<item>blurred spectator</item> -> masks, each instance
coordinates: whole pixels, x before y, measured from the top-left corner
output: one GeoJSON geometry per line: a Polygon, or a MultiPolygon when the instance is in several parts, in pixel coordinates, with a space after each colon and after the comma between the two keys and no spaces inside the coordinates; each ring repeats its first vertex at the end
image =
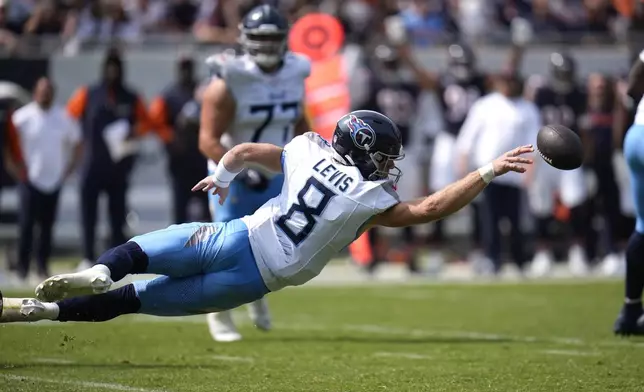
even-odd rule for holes
{"type": "Polygon", "coordinates": [[[190,32],[191,29],[197,18],[199,10],[199,2],[188,0],[172,0],[168,2],[165,20],[165,26],[171,31],[186,32],[190,32]]]}
{"type": "Polygon", "coordinates": [[[161,0],[132,0],[124,2],[125,12],[131,19],[133,24],[137,25],[142,33],[155,33],[160,31],[165,27],[164,23],[168,7],[167,1],[161,0]]]}
{"type": "Polygon", "coordinates": [[[550,0],[532,0],[532,7],[528,19],[531,23],[533,31],[537,36],[546,34],[551,37],[556,37],[556,33],[562,33],[565,29],[565,23],[557,12],[553,11],[555,7],[550,0]]]}
{"type": "Polygon", "coordinates": [[[79,126],[66,112],[64,108],[54,104],[54,87],[47,78],[41,78],[36,85],[34,93],[34,101],[16,111],[11,118],[16,128],[26,167],[27,174],[19,188],[21,202],[18,263],[18,276],[22,281],[28,277],[33,241],[33,232],[35,224],[39,226],[39,238],[36,258],[37,262],[37,275],[40,281],[49,276],[48,263],[51,252],[52,231],[56,215],[61,186],[74,169],[80,158],[81,148],[81,136],[79,126]]]}
{"type": "Polygon", "coordinates": [[[54,0],[41,0],[36,6],[24,27],[24,33],[34,35],[58,35],[62,33],[65,21],[65,15],[54,0]]]}
{"type": "Polygon", "coordinates": [[[199,41],[213,43],[236,43],[238,36],[238,26],[243,15],[241,12],[241,2],[220,0],[201,0],[200,6],[196,22],[193,29],[193,33],[199,41]]]}
{"type": "MultiPolygon", "coordinates": [[[[495,83],[495,92],[479,99],[472,107],[456,141],[457,149],[460,156],[458,162],[459,170],[463,176],[470,167],[481,167],[513,146],[533,144],[541,124],[538,109],[534,104],[521,98],[522,90],[522,83],[517,75],[507,73],[498,77],[495,83]]],[[[482,217],[482,234],[486,259],[474,268],[480,273],[499,273],[502,266],[502,237],[499,224],[503,218],[507,218],[511,224],[510,245],[513,260],[522,271],[525,260],[524,248],[525,240],[520,222],[523,179],[519,174],[496,179],[484,189],[481,213],[482,217]]]]}
{"type": "Polygon", "coordinates": [[[69,31],[74,33],[76,38],[81,41],[93,40],[104,41],[120,40],[131,41],[140,38],[141,32],[141,26],[136,19],[127,13],[121,0],[97,0],[85,5],[78,10],[69,13],[66,27],[69,31]]]}
{"type": "Polygon", "coordinates": [[[418,46],[426,46],[438,42],[442,42],[451,34],[458,33],[458,27],[450,14],[450,9],[443,0],[413,0],[408,6],[401,10],[400,14],[403,20],[411,43],[418,46]]]}
{"type": "Polygon", "coordinates": [[[150,116],[158,129],[167,129],[167,133],[173,135],[172,141],[167,144],[168,159],[168,169],[172,183],[173,205],[173,215],[174,223],[178,224],[193,221],[210,221],[208,194],[201,192],[195,193],[191,191],[192,186],[208,175],[206,158],[200,153],[198,145],[200,106],[196,96],[197,84],[193,59],[188,57],[181,57],[177,63],[177,79],[171,84],[156,98],[152,102],[150,109],[150,116]],[[198,202],[200,210],[199,216],[190,218],[189,209],[191,200],[198,202]]]}
{"type": "Polygon", "coordinates": [[[614,22],[617,15],[617,12],[608,0],[583,0],[584,10],[583,25],[585,31],[596,33],[605,33],[607,34],[612,31],[614,22]]]}
{"type": "MultiPolygon", "coordinates": [[[[80,189],[81,193],[81,209],[83,233],[83,252],[84,260],[79,267],[84,268],[95,260],[95,234],[97,219],[98,198],[103,193],[107,193],[111,234],[111,247],[125,242],[126,195],[136,152],[136,138],[156,129],[150,120],[144,102],[134,90],[125,84],[124,67],[121,55],[112,49],[107,52],[103,65],[101,79],[92,85],[80,87],[68,101],[68,112],[81,123],[85,152],[81,167],[80,189]]],[[[169,141],[171,135],[163,134],[164,129],[159,130],[163,140],[169,141]]]]}
{"type": "Polygon", "coordinates": [[[460,38],[467,41],[476,40],[481,40],[494,28],[493,21],[494,5],[492,1],[487,0],[450,0],[449,3],[451,8],[455,10],[454,13],[456,16],[461,35],[460,38]]]}
{"type": "Polygon", "coordinates": [[[10,13],[12,6],[11,2],[8,0],[0,0],[0,46],[10,51],[17,49],[18,39],[18,35],[22,33],[24,23],[24,19],[11,18],[10,13]]]}

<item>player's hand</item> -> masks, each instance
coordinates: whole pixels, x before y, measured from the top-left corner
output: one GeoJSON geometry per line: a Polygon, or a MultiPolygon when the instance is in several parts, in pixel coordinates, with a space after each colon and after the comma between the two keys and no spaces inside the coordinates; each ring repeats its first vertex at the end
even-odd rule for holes
{"type": "Polygon", "coordinates": [[[531,165],[534,161],[529,158],[523,157],[520,155],[528,154],[534,152],[534,149],[532,145],[526,145],[517,148],[506,153],[492,162],[494,170],[495,176],[500,176],[509,172],[513,172],[524,173],[527,169],[526,165],[531,165]]]}
{"type": "Polygon", "coordinates": [[[251,169],[246,169],[240,173],[237,177],[238,180],[243,182],[248,189],[258,192],[263,192],[268,188],[269,184],[269,179],[258,171],[251,169]]]}
{"type": "Polygon", "coordinates": [[[219,204],[222,205],[225,201],[229,192],[229,187],[217,187],[214,180],[213,176],[208,176],[197,183],[192,189],[193,192],[200,191],[207,192],[214,188],[212,195],[219,195],[219,204]]]}

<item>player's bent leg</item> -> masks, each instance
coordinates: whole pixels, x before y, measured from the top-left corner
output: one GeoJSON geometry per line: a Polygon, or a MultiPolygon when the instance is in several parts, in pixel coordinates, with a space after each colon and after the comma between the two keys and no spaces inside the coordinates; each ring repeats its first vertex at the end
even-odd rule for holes
{"type": "Polygon", "coordinates": [[[161,316],[180,316],[200,314],[229,310],[261,298],[269,292],[264,283],[253,259],[249,258],[238,263],[236,267],[223,271],[182,278],[159,277],[151,280],[133,282],[136,292],[141,304],[140,313],[161,316]]]}
{"type": "Polygon", "coordinates": [[[56,302],[42,302],[36,299],[28,298],[6,298],[0,302],[0,323],[17,322],[34,322],[42,320],[49,320],[65,322],[70,321],[100,322],[110,320],[121,315],[136,313],[140,310],[140,303],[133,285],[131,284],[103,294],[71,298],[56,302]]]}
{"type": "Polygon", "coordinates": [[[221,225],[193,223],[193,224],[173,225],[163,230],[156,231],[135,237],[126,243],[111,249],[104,253],[93,267],[76,273],[56,275],[47,279],[36,287],[36,295],[39,300],[52,301],[86,295],[98,294],[107,292],[114,281],[119,281],[128,274],[139,273],[152,273],[173,276],[187,276],[199,273],[202,269],[201,260],[199,253],[203,246],[203,242],[207,243],[211,235],[218,232],[221,225]]]}
{"type": "Polygon", "coordinates": [[[624,145],[624,154],[629,168],[634,196],[637,220],[635,230],[629,241],[626,252],[625,302],[613,328],[614,332],[621,335],[644,335],[644,322],[642,304],[642,292],[644,288],[644,148],[644,126],[634,124],[628,131],[624,145]]]}
{"type": "Polygon", "coordinates": [[[222,228],[217,232],[210,235],[209,240],[202,243],[205,247],[199,251],[201,274],[178,278],[165,276],[147,281],[139,281],[134,283],[138,297],[141,302],[141,313],[165,316],[197,314],[224,311],[260,299],[268,292],[255,261],[250,245],[247,226],[240,220],[234,220],[224,224],[214,224],[222,228]]]}

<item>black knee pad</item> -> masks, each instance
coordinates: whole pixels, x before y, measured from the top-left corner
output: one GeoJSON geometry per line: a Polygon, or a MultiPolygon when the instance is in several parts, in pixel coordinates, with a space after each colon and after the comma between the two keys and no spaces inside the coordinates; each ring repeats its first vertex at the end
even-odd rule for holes
{"type": "Polygon", "coordinates": [[[144,273],[147,269],[149,260],[147,256],[137,243],[130,241],[110,249],[101,255],[96,264],[102,264],[107,266],[111,272],[111,277],[114,281],[118,281],[128,274],[144,273]]]}

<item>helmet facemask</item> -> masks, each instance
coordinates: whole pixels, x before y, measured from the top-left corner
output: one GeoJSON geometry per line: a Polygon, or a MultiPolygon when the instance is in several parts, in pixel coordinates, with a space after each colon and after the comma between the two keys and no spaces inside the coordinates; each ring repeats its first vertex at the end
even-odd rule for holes
{"type": "Polygon", "coordinates": [[[395,185],[396,185],[403,173],[395,164],[395,162],[403,159],[405,155],[401,148],[398,154],[389,154],[378,151],[368,154],[374,169],[372,173],[368,176],[368,180],[372,181],[389,180],[395,185]]]}
{"type": "Polygon", "coordinates": [[[262,67],[273,67],[279,64],[282,60],[287,50],[287,32],[283,30],[279,30],[275,26],[269,25],[263,25],[256,29],[246,29],[240,27],[242,32],[240,38],[240,43],[255,63],[262,67]]]}

